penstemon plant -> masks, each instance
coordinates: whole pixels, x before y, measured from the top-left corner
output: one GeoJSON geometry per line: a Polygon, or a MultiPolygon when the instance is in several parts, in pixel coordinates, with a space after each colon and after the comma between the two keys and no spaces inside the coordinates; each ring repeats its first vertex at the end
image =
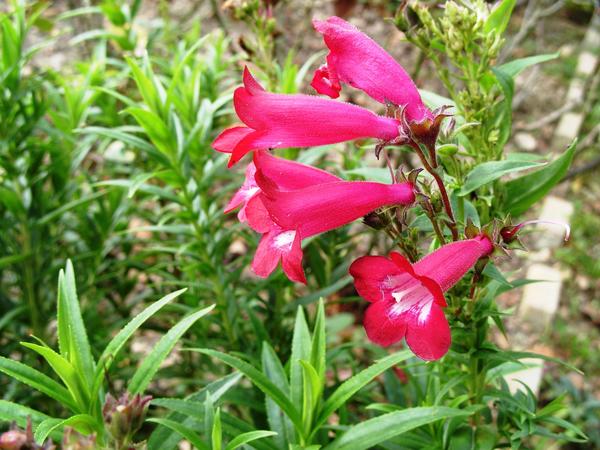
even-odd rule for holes
{"type": "MultiPolygon", "coordinates": [[[[242,124],[226,129],[212,142],[215,150],[230,154],[229,168],[252,152],[245,181],[225,210],[241,207],[237,218],[262,236],[251,266],[256,275],[267,278],[279,264],[290,280],[306,284],[302,263],[302,240],[363,218],[365,223],[391,237],[401,250],[386,256],[363,256],[355,260],[349,270],[358,294],[370,304],[363,320],[368,339],[385,347],[403,340],[416,357],[433,362],[420,373],[428,380],[412,400],[417,406],[447,404],[473,412],[467,421],[450,420],[446,432],[430,441],[433,448],[522,448],[528,435],[544,435],[576,441],[586,437],[576,428],[552,415],[563,407],[559,399],[542,409],[537,408],[533,392],[511,394],[501,375],[525,357],[545,358],[541,355],[499,349],[490,339],[492,323],[503,333],[502,313],[494,302],[495,295],[518,286],[518,282],[509,283],[493,263],[496,258],[520,247],[519,230],[537,221],[513,223],[510,215],[521,215],[563,177],[573,155],[574,145],[551,164],[506,183],[500,179],[503,175],[538,166],[524,158],[502,152],[510,133],[510,106],[515,75],[527,66],[550,57],[517,60],[495,68],[494,63],[514,1],[503,1],[492,11],[482,2],[447,2],[443,17],[435,18],[424,6],[410,5],[421,21],[406,33],[434,63],[452,98],[431,111],[408,74],[384,49],[345,20],[335,17],[313,22],[329,50],[325,64],[316,70],[310,86],[333,99],[314,96],[269,93],[245,68],[242,86],[234,92],[234,107],[242,124]],[[385,159],[392,184],[370,181],[346,181],[315,167],[275,157],[268,151],[279,148],[320,146],[367,138],[376,138],[375,155],[385,159]],[[360,90],[387,107],[385,117],[358,106],[336,100],[345,84],[360,90]],[[395,166],[393,152],[401,148],[415,153],[421,165],[407,174],[395,166]],[[426,220],[433,235],[428,255],[420,257],[424,245],[415,238],[414,229],[427,231],[426,220]],[[465,75],[446,69],[445,58],[465,75]],[[441,131],[444,120],[452,115],[452,121],[441,131]],[[516,410],[529,417],[515,419],[516,410]]],[[[302,448],[312,444],[300,418],[308,414],[303,410],[302,415],[288,412],[302,448]]],[[[309,368],[301,374],[307,387],[315,375],[309,368]]],[[[220,356],[224,361],[241,370],[239,362],[220,356]]],[[[402,9],[396,21],[402,23],[402,9]]]]}

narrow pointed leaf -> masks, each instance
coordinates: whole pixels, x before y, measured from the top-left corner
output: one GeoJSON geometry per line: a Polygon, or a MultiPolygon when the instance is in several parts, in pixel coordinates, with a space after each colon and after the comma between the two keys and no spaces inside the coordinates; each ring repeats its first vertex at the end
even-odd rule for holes
{"type": "Polygon", "coordinates": [[[59,337],[62,356],[69,360],[82,380],[81,384],[90,388],[93,383],[94,375],[94,361],[81,313],[76,290],[75,277],[72,262],[68,260],[66,266],[66,271],[59,274],[59,280],[57,316],[59,337]],[[62,351],[65,346],[67,351],[62,351]]]}
{"type": "Polygon", "coordinates": [[[65,419],[61,419],[49,418],[39,424],[35,429],[34,438],[38,444],[42,444],[53,431],[61,429],[68,426],[73,428],[80,433],[87,435],[94,433],[94,432],[99,433],[103,431],[103,427],[102,424],[97,423],[93,417],[87,414],[78,414],[65,419]]]}
{"type": "Polygon", "coordinates": [[[247,377],[264,393],[275,401],[292,421],[298,430],[302,430],[302,423],[300,415],[296,408],[289,398],[276,385],[257,369],[248,363],[238,358],[228,355],[224,353],[208,349],[189,349],[192,351],[196,351],[218,359],[241,372],[247,377]]]}
{"type": "Polygon", "coordinates": [[[347,380],[337,388],[329,398],[324,402],[319,415],[313,427],[315,433],[327,420],[331,414],[345,404],[347,400],[376,377],[390,368],[410,358],[412,354],[409,350],[405,350],[386,357],[347,380]]]}
{"type": "Polygon", "coordinates": [[[50,348],[32,343],[23,342],[20,344],[34,351],[41,355],[53,369],[55,373],[59,376],[67,387],[71,395],[78,405],[79,412],[84,412],[87,408],[90,398],[89,393],[86,388],[86,386],[81,384],[82,380],[78,375],[76,370],[70,362],[50,348]]]}
{"type": "Polygon", "coordinates": [[[302,369],[299,360],[310,360],[311,344],[311,338],[302,307],[298,307],[295,323],[292,341],[292,347],[290,359],[290,392],[293,405],[301,405],[303,397],[303,386],[302,369]]]}
{"type": "Polygon", "coordinates": [[[547,194],[564,176],[567,172],[572,162],[577,142],[576,139],[562,155],[541,169],[513,180],[506,183],[506,190],[505,211],[516,217],[521,214],[547,194]]]}
{"type": "Polygon", "coordinates": [[[159,341],[151,352],[144,360],[133,376],[128,386],[128,391],[132,394],[141,394],[145,390],[162,363],[185,332],[199,319],[213,310],[215,305],[212,305],[187,316],[170,329],[159,341]]]}
{"type": "Polygon", "coordinates": [[[167,419],[155,418],[151,418],[146,421],[159,424],[168,428],[180,435],[191,443],[195,447],[200,450],[210,450],[210,448],[207,444],[203,442],[201,438],[196,432],[181,424],[177,422],[167,419]]]}
{"type": "Polygon", "coordinates": [[[225,449],[226,450],[234,450],[250,442],[258,439],[262,439],[266,437],[275,436],[277,433],[270,431],[257,430],[257,431],[248,432],[237,436],[229,442],[225,449]]]}
{"type": "Polygon", "coordinates": [[[73,411],[78,409],[72,398],[68,390],[58,383],[44,374],[22,363],[2,357],[0,357],[0,371],[13,378],[27,385],[52,398],[73,411]]]}
{"type": "Polygon", "coordinates": [[[117,357],[125,344],[140,326],[162,308],[187,290],[182,289],[165,296],[144,309],[142,312],[137,315],[124,327],[120,331],[109,343],[100,357],[98,361],[98,365],[96,371],[94,385],[93,394],[97,393],[100,387],[105,375],[109,370],[113,362],[117,357]]]}
{"type": "Polygon", "coordinates": [[[378,444],[421,426],[443,419],[470,415],[474,412],[444,407],[418,407],[394,412],[370,419],[352,427],[324,448],[324,450],[360,450],[372,448],[378,444]]]}

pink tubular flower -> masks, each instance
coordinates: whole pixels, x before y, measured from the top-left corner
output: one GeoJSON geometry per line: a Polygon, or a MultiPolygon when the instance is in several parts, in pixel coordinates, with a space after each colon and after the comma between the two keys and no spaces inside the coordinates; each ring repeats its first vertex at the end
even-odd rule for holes
{"type": "Polygon", "coordinates": [[[284,272],[293,281],[306,282],[302,266],[301,240],[334,229],[349,223],[380,207],[390,205],[409,205],[416,199],[411,183],[387,184],[356,181],[344,181],[325,171],[306,165],[272,156],[267,151],[255,151],[254,156],[255,171],[248,169],[246,181],[230,203],[233,207],[243,205],[244,211],[243,221],[247,221],[251,228],[263,235],[252,264],[253,272],[262,277],[267,277],[281,261],[284,272]]]}
{"type": "Polygon", "coordinates": [[[381,103],[391,102],[396,105],[404,107],[407,120],[420,122],[424,119],[430,119],[434,116],[423,103],[416,86],[406,71],[378,44],[351,24],[338,17],[333,16],[324,21],[314,20],[313,24],[316,30],[323,35],[325,43],[330,51],[326,59],[327,64],[316,70],[311,86],[318,92],[334,98],[338,97],[342,82],[364,91],[371,97],[381,103]]]}
{"type": "Polygon", "coordinates": [[[243,76],[244,86],[237,89],[234,94],[234,105],[236,112],[246,126],[235,126],[225,130],[216,138],[212,145],[215,150],[232,154],[229,163],[229,168],[250,151],[260,149],[292,147],[304,147],[331,144],[361,138],[376,138],[390,141],[399,136],[399,121],[392,118],[383,117],[359,106],[309,95],[295,94],[277,94],[266,92],[254,78],[246,68],[243,76]]]}
{"type": "Polygon", "coordinates": [[[388,346],[405,338],[408,346],[419,358],[426,360],[436,360],[445,355],[451,345],[451,335],[449,326],[442,309],[447,305],[443,294],[458,282],[475,264],[479,259],[492,253],[494,245],[486,235],[480,235],[474,238],[455,242],[445,245],[422,259],[413,265],[398,253],[392,252],[389,259],[381,256],[365,256],[358,259],[350,266],[350,273],[353,277],[357,291],[364,299],[372,303],[367,309],[364,320],[364,326],[369,339],[382,346],[388,346]]]}

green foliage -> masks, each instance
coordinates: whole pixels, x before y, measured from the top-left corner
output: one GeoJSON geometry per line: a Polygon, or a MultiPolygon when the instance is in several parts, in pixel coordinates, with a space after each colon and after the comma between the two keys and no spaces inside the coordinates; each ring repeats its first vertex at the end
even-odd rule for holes
{"type": "MultiPolygon", "coordinates": [[[[0,359],[0,371],[54,399],[72,414],[66,418],[44,417],[43,413],[35,411],[30,414],[31,418],[40,418],[35,425],[35,438],[38,443],[44,442],[47,436],[68,426],[83,434],[96,434],[99,444],[105,444],[108,438],[105,429],[102,407],[104,403],[105,389],[103,382],[107,376],[110,363],[118,359],[124,344],[142,324],[156,312],[183,292],[182,290],[172,294],[147,307],[118,333],[107,346],[100,359],[101,365],[96,365],[93,357],[81,312],[75,284],[75,276],[72,264],[68,260],[66,270],[60,272],[58,284],[57,331],[59,347],[58,353],[41,341],[40,344],[22,343],[22,345],[38,353],[48,364],[57,377],[61,379],[62,385],[37,370],[22,363],[2,357],[0,359]]],[[[127,385],[126,390],[134,395],[144,391],[163,361],[186,330],[195,322],[213,309],[213,305],[191,314],[179,322],[163,337],[142,362],[127,385]]],[[[15,408],[20,408],[15,403],[9,403],[15,408]]],[[[6,420],[10,420],[6,416],[2,416],[6,420]]]]}

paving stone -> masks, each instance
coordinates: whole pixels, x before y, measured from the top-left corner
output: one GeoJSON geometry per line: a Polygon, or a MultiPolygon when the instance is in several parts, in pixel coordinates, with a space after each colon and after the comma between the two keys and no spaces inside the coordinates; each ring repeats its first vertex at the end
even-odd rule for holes
{"type": "Polygon", "coordinates": [[[585,83],[583,79],[576,78],[571,81],[567,94],[565,102],[568,103],[580,103],[583,101],[585,93],[585,83]]]}
{"type": "Polygon", "coordinates": [[[570,144],[574,138],[578,135],[584,118],[582,114],[577,112],[567,112],[562,117],[558,125],[555,135],[554,146],[558,148],[563,148],[570,144]]]}
{"type": "Polygon", "coordinates": [[[560,271],[547,265],[537,263],[530,266],[527,272],[526,278],[533,280],[543,280],[538,282],[529,284],[524,287],[521,303],[517,312],[520,318],[527,321],[536,331],[543,332],[549,325],[558,307],[562,283],[562,279],[560,271]]]}
{"type": "Polygon", "coordinates": [[[518,390],[525,392],[525,389],[522,383],[529,387],[536,395],[538,395],[543,375],[543,362],[538,359],[524,359],[520,361],[528,366],[530,366],[525,369],[506,375],[505,378],[511,392],[515,394],[518,390]]]}
{"type": "Polygon", "coordinates": [[[517,147],[521,150],[530,152],[537,149],[537,142],[535,138],[532,134],[523,132],[517,132],[514,137],[514,141],[517,147]]]}
{"type": "Polygon", "coordinates": [[[587,77],[593,74],[598,63],[598,56],[588,51],[584,51],[579,56],[576,70],[576,74],[587,77]]]}

